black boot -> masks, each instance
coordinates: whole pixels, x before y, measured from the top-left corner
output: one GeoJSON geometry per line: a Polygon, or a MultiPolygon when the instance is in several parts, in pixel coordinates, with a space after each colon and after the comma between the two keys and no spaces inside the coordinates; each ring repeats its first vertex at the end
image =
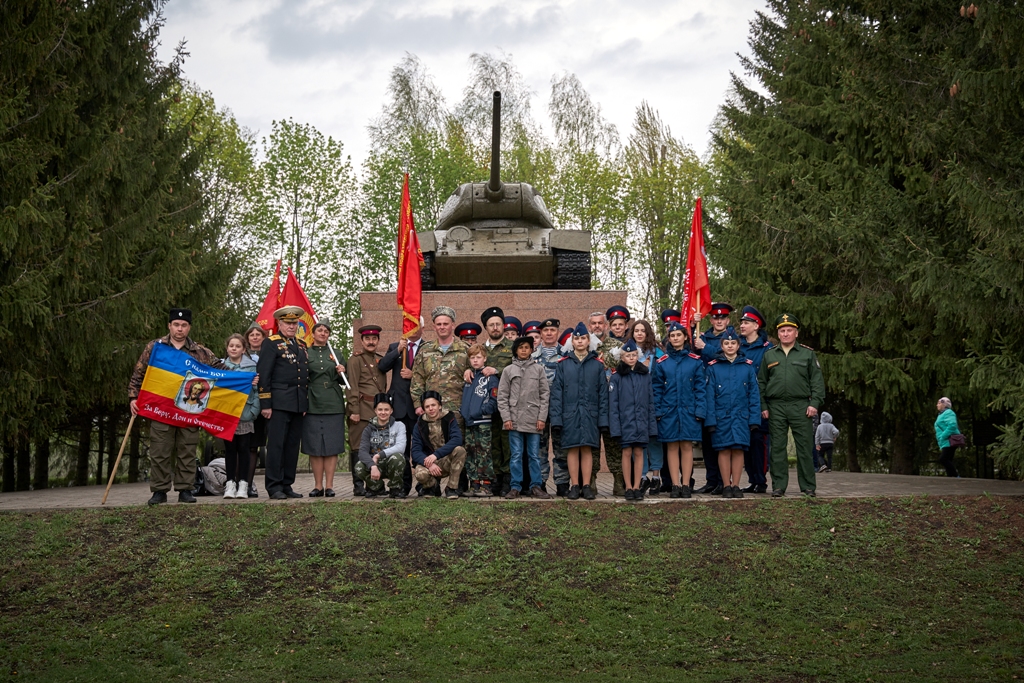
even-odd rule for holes
{"type": "Polygon", "coordinates": [[[166,492],[162,491],[154,491],[150,499],[147,501],[148,505],[155,505],[162,504],[167,502],[167,496],[166,492]]]}

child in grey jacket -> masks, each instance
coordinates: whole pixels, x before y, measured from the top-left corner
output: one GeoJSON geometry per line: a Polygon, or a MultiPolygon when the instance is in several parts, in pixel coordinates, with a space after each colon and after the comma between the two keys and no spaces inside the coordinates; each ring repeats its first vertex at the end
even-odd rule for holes
{"type": "Polygon", "coordinates": [[[832,417],[830,413],[822,411],[819,425],[815,433],[815,448],[819,453],[822,463],[818,471],[821,472],[831,472],[832,459],[835,439],[839,433],[839,429],[832,424],[832,417]]]}
{"type": "Polygon", "coordinates": [[[513,362],[503,370],[498,388],[497,405],[503,424],[503,429],[509,432],[510,450],[511,489],[506,498],[514,499],[521,495],[524,474],[523,470],[524,448],[528,462],[529,488],[532,497],[543,499],[551,498],[544,488],[545,482],[541,481],[540,439],[548,416],[550,389],[544,367],[531,358],[533,352],[532,341],[529,337],[519,337],[512,343],[513,362]]]}

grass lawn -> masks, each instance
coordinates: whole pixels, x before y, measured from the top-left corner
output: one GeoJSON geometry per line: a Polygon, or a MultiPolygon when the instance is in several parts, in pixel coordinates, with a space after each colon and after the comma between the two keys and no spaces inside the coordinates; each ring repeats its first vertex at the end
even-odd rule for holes
{"type": "Polygon", "coordinates": [[[918,498],[897,500],[755,501],[630,506],[606,504],[477,504],[423,498],[409,503],[332,503],[139,508],[0,514],[0,666],[11,681],[239,681],[498,680],[887,681],[988,681],[1024,677],[1024,498],[918,498]]]}

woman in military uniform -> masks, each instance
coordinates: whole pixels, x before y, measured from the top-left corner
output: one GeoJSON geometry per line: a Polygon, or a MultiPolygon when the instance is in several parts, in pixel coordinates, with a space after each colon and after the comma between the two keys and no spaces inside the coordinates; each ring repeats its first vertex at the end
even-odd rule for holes
{"type": "Polygon", "coordinates": [[[345,450],[345,399],[342,388],[343,360],[335,356],[327,344],[331,331],[330,322],[323,320],[313,326],[313,344],[308,348],[309,368],[308,394],[309,408],[303,424],[302,449],[309,457],[314,477],[314,489],[309,493],[310,497],[335,497],[333,486],[338,454],[345,450]]]}

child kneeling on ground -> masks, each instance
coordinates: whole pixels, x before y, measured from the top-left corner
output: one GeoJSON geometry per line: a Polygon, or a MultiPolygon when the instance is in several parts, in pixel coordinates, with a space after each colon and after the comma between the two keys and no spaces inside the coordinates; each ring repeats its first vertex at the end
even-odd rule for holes
{"type": "Polygon", "coordinates": [[[541,499],[551,499],[541,479],[540,440],[548,413],[550,389],[543,366],[531,357],[533,352],[533,340],[529,337],[518,337],[512,345],[513,362],[502,371],[498,389],[497,404],[503,423],[503,429],[509,431],[510,452],[511,489],[505,497],[509,499],[519,498],[522,491],[524,472],[523,461],[525,448],[530,479],[530,496],[541,499]]]}
{"type": "Polygon", "coordinates": [[[414,477],[421,486],[423,495],[441,496],[440,480],[444,477],[449,477],[444,493],[446,498],[455,499],[460,498],[459,480],[466,458],[462,434],[454,414],[442,406],[442,398],[439,392],[429,389],[421,395],[421,405],[424,411],[417,421],[413,430],[411,454],[415,464],[414,477]]]}
{"type": "Polygon", "coordinates": [[[491,423],[492,417],[497,410],[497,397],[499,381],[499,375],[485,375],[483,371],[487,360],[487,350],[483,345],[475,344],[468,351],[469,360],[473,374],[471,380],[464,385],[460,411],[466,426],[464,442],[467,455],[465,467],[470,484],[469,495],[477,497],[489,497],[493,495],[491,485],[494,478],[494,471],[491,453],[492,433],[491,423]]]}
{"type": "Polygon", "coordinates": [[[385,393],[378,393],[374,398],[375,417],[371,418],[361,437],[358,459],[354,469],[355,476],[364,483],[366,498],[384,495],[384,479],[389,483],[389,497],[394,498],[404,498],[403,479],[405,467],[404,455],[407,437],[404,424],[393,417],[392,397],[385,393]]]}

